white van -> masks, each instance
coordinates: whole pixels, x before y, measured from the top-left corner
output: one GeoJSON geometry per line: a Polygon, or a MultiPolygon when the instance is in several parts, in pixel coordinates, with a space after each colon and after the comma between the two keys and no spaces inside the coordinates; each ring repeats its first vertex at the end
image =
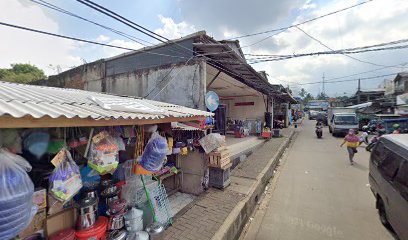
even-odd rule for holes
{"type": "Polygon", "coordinates": [[[356,114],[354,113],[334,113],[329,121],[329,128],[330,134],[331,132],[333,136],[348,134],[347,133],[349,129],[353,129],[357,132],[359,128],[358,119],[356,114]]]}

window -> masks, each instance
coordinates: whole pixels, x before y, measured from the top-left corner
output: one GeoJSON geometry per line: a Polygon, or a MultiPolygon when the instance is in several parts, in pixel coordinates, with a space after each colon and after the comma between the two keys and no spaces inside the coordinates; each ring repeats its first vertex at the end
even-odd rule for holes
{"type": "Polygon", "coordinates": [[[355,116],[336,116],[334,119],[335,124],[342,125],[353,125],[357,124],[357,120],[355,116]]]}
{"type": "Polygon", "coordinates": [[[394,181],[396,185],[396,187],[399,191],[401,195],[404,199],[408,201],[408,162],[405,162],[401,167],[398,172],[396,177],[394,181]]]}
{"type": "Polygon", "coordinates": [[[391,181],[392,181],[396,174],[399,167],[401,163],[401,157],[393,152],[392,152],[387,149],[387,153],[384,160],[380,163],[380,167],[379,168],[381,173],[386,180],[391,181]]]}
{"type": "Polygon", "coordinates": [[[373,162],[376,166],[379,166],[380,164],[384,159],[386,155],[386,151],[388,151],[389,150],[385,148],[383,143],[381,142],[377,142],[372,153],[371,158],[373,162]]]}

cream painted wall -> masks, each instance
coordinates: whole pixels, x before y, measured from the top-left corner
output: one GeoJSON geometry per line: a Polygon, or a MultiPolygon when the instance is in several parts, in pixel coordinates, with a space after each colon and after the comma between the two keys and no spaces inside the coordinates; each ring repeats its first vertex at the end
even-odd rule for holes
{"type": "Polygon", "coordinates": [[[221,103],[227,105],[227,117],[228,117],[234,120],[256,119],[258,118],[262,120],[263,122],[264,118],[264,114],[266,110],[264,100],[261,96],[257,97],[253,96],[255,97],[239,97],[235,98],[232,100],[221,100],[221,103]],[[236,105],[234,104],[240,102],[254,102],[254,105],[246,106],[234,106],[236,105]]]}

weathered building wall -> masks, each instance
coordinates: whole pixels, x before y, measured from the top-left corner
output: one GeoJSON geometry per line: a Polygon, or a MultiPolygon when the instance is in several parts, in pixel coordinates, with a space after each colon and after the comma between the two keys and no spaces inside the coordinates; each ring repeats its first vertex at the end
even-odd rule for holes
{"type": "Polygon", "coordinates": [[[193,47],[194,39],[186,39],[175,44],[163,44],[156,47],[154,49],[146,50],[146,52],[139,52],[135,53],[131,52],[120,55],[110,59],[106,59],[106,75],[110,76],[132,72],[141,70],[154,68],[159,66],[163,66],[185,62],[189,60],[193,55],[193,47]]]}
{"type": "Polygon", "coordinates": [[[101,91],[103,86],[105,92],[114,94],[140,97],[184,106],[199,109],[205,110],[204,100],[205,90],[205,84],[202,80],[205,66],[202,62],[193,62],[187,65],[183,64],[173,65],[152,69],[148,69],[109,76],[105,79],[101,79],[85,82],[84,89],[91,91],[101,91]]]}
{"type": "MultiPolygon", "coordinates": [[[[103,60],[102,60],[87,64],[86,64],[76,68],[69,70],[57,75],[50,76],[48,80],[37,81],[32,84],[37,85],[41,85],[45,86],[58,87],[80,89],[89,90],[91,89],[87,89],[88,82],[92,82],[93,81],[102,79],[105,75],[105,64],[103,60]]],[[[102,90],[95,90],[100,92],[102,90]]]]}

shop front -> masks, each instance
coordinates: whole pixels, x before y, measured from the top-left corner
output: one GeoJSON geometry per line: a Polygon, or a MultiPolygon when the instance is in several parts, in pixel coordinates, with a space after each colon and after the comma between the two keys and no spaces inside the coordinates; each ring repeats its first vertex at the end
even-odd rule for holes
{"type": "Polygon", "coordinates": [[[160,235],[172,222],[172,217],[191,200],[207,188],[208,168],[207,157],[199,141],[205,137],[205,131],[187,124],[193,121],[202,121],[213,114],[210,113],[165,103],[127,97],[121,97],[79,90],[50,88],[0,82],[0,190],[0,239],[79,239],[146,239],[150,236],[160,235]]]}
{"type": "Polygon", "coordinates": [[[231,152],[233,158],[241,155],[246,152],[265,141],[261,137],[266,124],[266,115],[272,116],[272,101],[270,96],[250,87],[225,73],[209,65],[207,67],[207,92],[211,91],[217,94],[220,105],[215,112],[215,127],[214,131],[219,132],[226,136],[227,144],[231,152]]]}

